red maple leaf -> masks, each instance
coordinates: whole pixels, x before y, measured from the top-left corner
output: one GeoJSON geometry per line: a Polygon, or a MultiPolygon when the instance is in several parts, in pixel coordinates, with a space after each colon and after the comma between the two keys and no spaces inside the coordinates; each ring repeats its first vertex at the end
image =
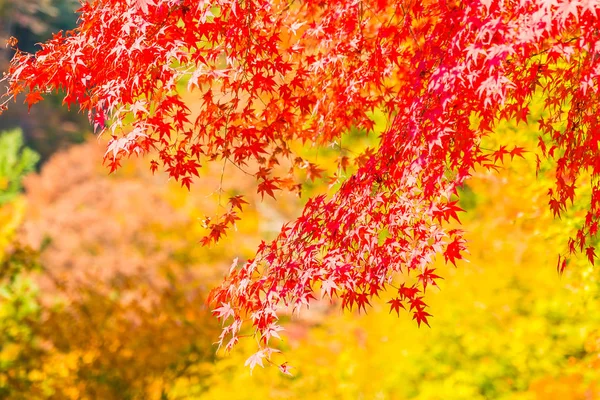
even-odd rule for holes
{"type": "Polygon", "coordinates": [[[42,100],[43,100],[43,98],[40,93],[41,92],[35,91],[30,91],[26,96],[24,102],[28,105],[28,109],[31,109],[31,106],[37,103],[42,100]]]}
{"type": "Polygon", "coordinates": [[[237,208],[241,211],[243,211],[242,208],[244,204],[250,204],[244,200],[242,195],[238,195],[230,198],[229,199],[229,203],[232,209],[237,208]]]}
{"type": "Polygon", "coordinates": [[[397,315],[399,316],[400,308],[405,309],[405,307],[400,299],[396,298],[395,298],[387,302],[390,304],[390,314],[392,311],[396,311],[397,315]]]}
{"type": "Polygon", "coordinates": [[[430,327],[429,323],[428,325],[427,317],[431,316],[432,315],[426,312],[421,308],[416,309],[413,314],[413,319],[415,319],[419,327],[421,323],[425,323],[426,325],[430,327]]]}
{"type": "Polygon", "coordinates": [[[596,257],[595,249],[596,248],[592,246],[585,248],[587,258],[590,263],[590,264],[594,265],[594,261],[596,257]]]}
{"type": "Polygon", "coordinates": [[[427,291],[426,290],[427,285],[432,284],[430,285],[438,286],[435,282],[436,279],[440,279],[441,277],[432,273],[436,270],[432,269],[426,268],[422,273],[418,275],[418,280],[422,283],[423,287],[423,292],[427,291]]]}
{"type": "Polygon", "coordinates": [[[260,183],[258,184],[257,191],[263,198],[265,193],[275,199],[275,196],[274,191],[279,190],[281,189],[276,185],[276,180],[272,179],[265,179],[260,183]]]}

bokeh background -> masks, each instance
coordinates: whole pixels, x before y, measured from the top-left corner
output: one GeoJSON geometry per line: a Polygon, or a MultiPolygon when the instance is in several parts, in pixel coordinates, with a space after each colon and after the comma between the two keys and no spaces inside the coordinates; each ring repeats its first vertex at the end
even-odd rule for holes
{"type": "MultiPolygon", "coordinates": [[[[309,195],[328,190],[325,182],[307,185],[302,198],[281,196],[277,202],[259,199],[253,178],[217,163],[203,170],[200,181],[189,192],[159,173],[151,174],[147,158],[129,159],[115,175],[102,166],[105,142],[91,133],[85,116],[62,108],[59,95],[34,106],[30,113],[18,100],[0,118],[0,399],[435,399],[443,400],[466,399],[600,399],[600,271],[582,259],[573,259],[563,275],[556,273],[556,258],[583,215],[584,200],[560,220],[554,220],[548,208],[546,192],[552,181],[552,165],[543,165],[536,175],[534,152],[518,160],[506,159],[499,173],[476,172],[461,194],[463,229],[468,231],[470,256],[456,268],[438,262],[436,267],[445,280],[427,292],[432,315],[430,326],[418,327],[409,314],[391,315],[384,299],[362,314],[339,311],[339,303],[317,302],[297,318],[287,316],[279,361],[288,360],[293,376],[282,375],[276,367],[256,368],[252,373],[243,363],[254,351],[255,343],[244,339],[231,355],[215,351],[220,327],[204,303],[210,288],[219,283],[234,258],[251,258],[259,242],[273,237],[283,223],[297,216],[309,195]],[[218,212],[220,195],[245,194],[251,202],[234,232],[213,248],[200,247],[204,217],[218,212]]],[[[22,48],[34,52],[36,44],[60,29],[71,29],[76,23],[74,0],[0,0],[0,41],[16,35],[22,48]]],[[[529,124],[498,126],[500,142],[489,140],[488,147],[512,142],[534,151],[537,140],[535,106],[529,124]]],[[[350,131],[343,143],[356,149],[375,144],[378,138],[350,131]]],[[[335,166],[336,151],[305,150],[325,168],[335,166]]],[[[11,55],[8,49],[0,45],[0,66],[4,71],[11,55]]],[[[382,115],[373,114],[379,130],[386,127],[382,115]]],[[[586,181],[581,181],[579,194],[585,199],[586,181]]],[[[190,108],[196,99],[189,95],[190,108]]]]}

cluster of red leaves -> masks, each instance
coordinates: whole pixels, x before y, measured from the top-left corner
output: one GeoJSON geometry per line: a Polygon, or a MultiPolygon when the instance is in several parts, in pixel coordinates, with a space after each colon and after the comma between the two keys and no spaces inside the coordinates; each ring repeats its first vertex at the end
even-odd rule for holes
{"type": "MultiPolygon", "coordinates": [[[[544,96],[546,112],[540,122],[541,155],[556,161],[556,185],[550,193],[550,206],[558,216],[574,197],[574,182],[580,173],[591,173],[592,199],[584,225],[568,245],[571,252],[586,250],[591,262],[595,257],[593,243],[600,216],[598,101],[600,65],[598,2],[559,0],[515,1],[463,0],[428,1],[396,0],[324,2],[320,1],[236,0],[96,0],[83,4],[79,28],[46,42],[36,55],[17,53],[9,73],[10,96],[28,90],[26,101],[33,105],[43,93],[63,88],[67,105],[77,101],[101,131],[114,135],[106,156],[114,170],[123,154],[156,150],[168,174],[188,186],[204,161],[228,161],[243,169],[257,166],[258,191],[273,196],[277,189],[297,190],[293,171],[307,163],[291,151],[290,143],[300,141],[318,145],[331,144],[352,126],[369,131],[374,125],[367,112],[377,109],[386,113],[390,124],[381,136],[379,150],[353,159],[356,171],[333,196],[311,198],[300,217],[285,227],[274,241],[262,244],[253,260],[232,268],[224,284],[212,293],[217,315],[228,322],[219,342],[231,349],[245,320],[249,319],[261,341],[259,360],[270,353],[268,341],[278,333],[278,309],[284,306],[298,310],[310,302],[317,287],[330,297],[340,297],[344,307],[362,309],[384,289],[395,288],[397,294],[390,302],[393,312],[408,306],[418,323],[428,323],[422,293],[439,278],[428,267],[437,253],[454,264],[466,247],[460,230],[443,228],[446,222],[457,217],[456,192],[476,167],[493,168],[506,156],[522,156],[523,148],[511,146],[488,152],[480,147],[480,138],[491,133],[499,120],[526,121],[533,96],[544,96]],[[203,101],[199,110],[188,110],[175,88],[182,81],[203,101]],[[414,270],[419,274],[413,283],[394,284],[394,278],[414,270]],[[281,177],[274,168],[286,159],[293,168],[281,177]],[[120,131],[132,115],[131,131],[120,131]]],[[[223,223],[206,242],[217,241],[228,222],[223,223]]]]}

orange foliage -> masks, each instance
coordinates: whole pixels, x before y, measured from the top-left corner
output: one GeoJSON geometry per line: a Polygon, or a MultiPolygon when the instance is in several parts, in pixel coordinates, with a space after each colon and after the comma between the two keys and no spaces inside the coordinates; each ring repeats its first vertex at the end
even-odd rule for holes
{"type": "Polygon", "coordinates": [[[185,235],[197,222],[171,204],[164,180],[134,166],[116,176],[107,177],[98,162],[102,155],[97,143],[91,142],[54,157],[38,176],[31,176],[25,181],[29,211],[21,231],[22,240],[39,250],[43,272],[37,276],[43,308],[42,320],[34,327],[44,351],[42,373],[44,390],[56,398],[99,399],[158,398],[179,379],[200,379],[207,374],[206,364],[213,359],[215,350],[212,343],[218,329],[204,304],[204,289],[215,277],[220,268],[205,268],[204,253],[196,251],[198,246],[185,235]]]}

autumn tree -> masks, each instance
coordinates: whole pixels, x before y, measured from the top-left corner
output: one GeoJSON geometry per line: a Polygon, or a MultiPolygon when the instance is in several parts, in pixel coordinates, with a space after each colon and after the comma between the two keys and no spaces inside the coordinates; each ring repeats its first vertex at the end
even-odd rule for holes
{"type": "MultiPolygon", "coordinates": [[[[173,392],[184,382],[197,382],[194,393],[201,392],[215,354],[212,345],[220,327],[204,303],[210,286],[218,281],[216,274],[230,264],[230,260],[218,257],[188,239],[197,225],[187,203],[192,202],[198,207],[207,198],[196,191],[193,199],[187,199],[187,191],[176,185],[167,185],[163,174],[153,175],[141,158],[109,177],[97,161],[102,155],[102,144],[92,140],[51,157],[39,174],[28,175],[24,181],[26,193],[18,225],[14,227],[16,241],[32,249],[40,267],[34,273],[17,275],[19,264],[16,255],[1,276],[8,275],[17,282],[10,287],[0,280],[0,292],[14,295],[0,297],[0,309],[4,310],[2,324],[3,349],[10,349],[10,342],[17,342],[19,351],[0,351],[0,397],[10,399],[82,399],[165,398],[164,392],[173,392]],[[17,341],[9,335],[14,331],[18,332],[17,341]]],[[[17,174],[28,153],[23,152],[21,163],[12,168],[17,174]]],[[[0,207],[4,218],[11,211],[0,207]]]]}
{"type": "MultiPolygon", "coordinates": [[[[35,114],[28,114],[28,107],[24,104],[16,104],[0,117],[0,130],[11,130],[17,128],[22,131],[26,143],[40,154],[42,164],[48,159],[51,154],[73,142],[82,142],[84,137],[89,134],[88,124],[86,116],[77,113],[75,109],[70,111],[61,106],[62,97],[59,93],[48,96],[46,101],[37,108],[35,114]]],[[[76,26],[76,16],[73,12],[78,4],[77,0],[0,0],[0,43],[4,43],[13,35],[19,37],[19,45],[21,49],[28,51],[35,51],[38,43],[45,41],[52,36],[52,32],[62,29],[70,29],[76,26]]],[[[2,45],[0,49],[0,70],[5,71],[14,52],[10,47],[2,45]]],[[[0,91],[4,92],[6,88],[5,81],[0,86],[0,91]]]]}
{"type": "MultiPolygon", "coordinates": [[[[38,103],[46,93],[64,90],[64,103],[87,113],[97,133],[112,137],[104,157],[112,172],[131,154],[153,152],[152,171],[161,168],[188,188],[206,163],[217,162],[239,168],[256,178],[258,193],[274,197],[279,190],[300,191],[304,181],[324,176],[333,191],[309,199],[301,216],[284,226],[276,240],[260,245],[254,258],[232,268],[224,283],[211,294],[216,314],[227,322],[219,342],[229,349],[236,343],[241,328],[249,319],[261,346],[249,362],[252,367],[270,356],[269,339],[279,336],[278,311],[283,306],[299,310],[317,296],[341,299],[341,307],[365,310],[372,298],[386,289],[394,293],[389,302],[392,312],[408,309],[418,324],[429,322],[423,293],[439,279],[431,263],[438,254],[451,264],[462,258],[466,246],[462,231],[448,224],[458,218],[457,191],[476,168],[496,169],[500,160],[522,156],[525,149],[508,142],[491,149],[480,146],[483,137],[493,134],[498,121],[513,120],[539,124],[539,145],[536,151],[538,169],[544,159],[554,162],[555,180],[548,193],[549,206],[558,218],[575,198],[577,177],[589,175],[590,194],[587,213],[558,258],[558,271],[564,271],[569,256],[582,251],[593,264],[600,211],[597,99],[599,95],[600,53],[598,5],[595,1],[434,1],[392,0],[335,2],[260,0],[239,1],[143,0],[98,0],[82,3],[78,28],[56,34],[35,55],[17,51],[7,75],[8,99],[23,92],[28,106],[38,103]],[[386,124],[375,147],[357,153],[345,146],[344,136],[349,130],[374,131],[373,112],[384,113],[386,124]],[[302,146],[338,149],[338,168],[327,172],[301,153],[302,146]],[[530,103],[540,98],[545,108],[539,121],[528,120],[530,103]],[[202,104],[190,110],[180,89],[186,87],[202,104]]],[[[207,222],[210,231],[203,243],[213,244],[235,223],[246,202],[237,195],[223,205],[223,213],[207,222]]]]}

